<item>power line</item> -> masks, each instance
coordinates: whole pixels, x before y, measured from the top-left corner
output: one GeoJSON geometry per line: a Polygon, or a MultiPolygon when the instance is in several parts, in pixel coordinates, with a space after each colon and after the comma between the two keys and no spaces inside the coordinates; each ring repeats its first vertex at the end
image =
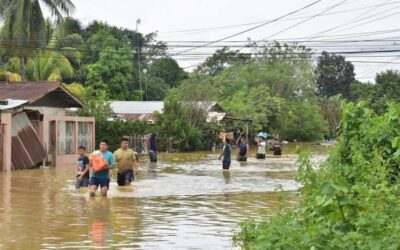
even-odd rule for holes
{"type": "Polygon", "coordinates": [[[348,0],[344,0],[340,2],[339,3],[332,6],[319,13],[308,18],[292,25],[271,35],[266,38],[265,38],[260,41],[265,41],[271,38],[288,30],[306,22],[319,16],[333,9],[347,1],[348,0]]]}
{"type": "MultiPolygon", "coordinates": [[[[400,11],[396,11],[398,12],[392,13],[390,14],[382,17],[371,20],[367,22],[366,22],[353,26],[338,30],[337,32],[336,30],[336,33],[342,31],[351,29],[362,26],[366,24],[367,24],[385,19],[392,16],[396,15],[400,13],[400,11]]],[[[400,6],[398,7],[392,9],[392,10],[399,9],[400,7],[400,6]]],[[[379,13],[381,14],[387,12],[386,10],[385,12],[379,13]]]]}
{"type": "MultiPolygon", "coordinates": [[[[363,20],[365,19],[357,19],[359,18],[370,12],[375,10],[383,6],[392,0],[389,0],[377,6],[371,10],[367,11],[356,17],[350,20],[355,20],[354,22],[350,21],[343,25],[339,25],[328,29],[317,33],[317,34],[312,35],[308,40],[311,40],[325,33],[327,33],[338,28],[349,25],[349,24],[363,20]]],[[[370,18],[369,16],[368,18],[370,18]]]]}
{"type": "Polygon", "coordinates": [[[174,54],[172,55],[176,55],[184,53],[200,48],[205,47],[212,44],[225,40],[229,39],[248,32],[264,26],[271,23],[275,22],[286,17],[294,14],[310,7],[322,1],[323,0],[318,0],[301,8],[284,15],[274,19],[270,21],[268,21],[256,26],[245,30],[234,34],[205,44],[183,51],[174,54]]]}
{"type": "MultiPolygon", "coordinates": [[[[161,34],[165,34],[184,33],[181,35],[190,34],[198,34],[203,33],[209,31],[234,28],[259,24],[265,22],[265,20],[263,21],[258,21],[238,24],[221,26],[208,27],[191,29],[176,30],[170,31],[162,31],[156,32],[161,34]]],[[[375,4],[377,5],[372,5],[360,8],[355,8],[327,13],[322,14],[321,16],[326,16],[339,14],[357,11],[374,8],[378,6],[382,6],[382,4],[375,4]]],[[[302,16],[290,18],[282,19],[281,21],[297,20],[307,18],[312,16],[308,15],[306,16],[302,16]]],[[[384,4],[385,6],[399,3],[400,1],[394,1],[396,2],[392,2],[384,4]]],[[[174,36],[162,37],[164,38],[182,36],[180,35],[176,35],[178,36],[174,36]]]]}

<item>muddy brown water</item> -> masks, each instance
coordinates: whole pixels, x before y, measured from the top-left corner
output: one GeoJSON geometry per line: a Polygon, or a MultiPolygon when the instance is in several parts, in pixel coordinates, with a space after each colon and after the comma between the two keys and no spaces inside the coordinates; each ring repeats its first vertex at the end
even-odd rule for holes
{"type": "MultiPolygon", "coordinates": [[[[51,169],[41,169],[0,173],[0,249],[236,249],[232,241],[232,237],[240,222],[250,218],[257,219],[275,214],[280,205],[279,196],[285,196],[287,206],[294,206],[299,198],[296,191],[299,186],[294,180],[297,168],[295,162],[294,145],[287,145],[284,150],[284,155],[279,158],[268,157],[264,160],[249,159],[247,163],[232,162],[231,171],[222,171],[216,152],[160,154],[158,164],[151,164],[142,158],[139,177],[132,186],[119,188],[112,182],[108,198],[89,198],[84,189],[79,192],[74,190],[74,166],[51,169]]],[[[310,151],[314,162],[323,161],[330,147],[321,145],[298,144],[310,151]]]]}

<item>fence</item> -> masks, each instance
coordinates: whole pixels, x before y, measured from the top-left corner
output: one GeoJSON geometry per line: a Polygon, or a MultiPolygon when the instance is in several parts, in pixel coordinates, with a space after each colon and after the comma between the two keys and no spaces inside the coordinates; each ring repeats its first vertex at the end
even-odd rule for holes
{"type": "MultiPolygon", "coordinates": [[[[129,140],[129,144],[131,148],[139,154],[141,155],[148,154],[148,149],[149,137],[142,137],[128,136],[124,136],[129,140]]],[[[158,152],[169,152],[167,153],[173,152],[173,139],[171,138],[157,138],[157,146],[158,152]]]]}

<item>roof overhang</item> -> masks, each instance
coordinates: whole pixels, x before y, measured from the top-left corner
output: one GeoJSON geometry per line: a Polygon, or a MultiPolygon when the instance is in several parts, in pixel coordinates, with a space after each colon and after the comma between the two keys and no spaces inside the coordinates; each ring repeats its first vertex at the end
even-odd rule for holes
{"type": "Polygon", "coordinates": [[[5,100],[7,104],[2,105],[1,103],[0,105],[0,109],[1,111],[8,110],[12,110],[20,107],[28,103],[30,101],[26,100],[19,100],[11,99],[7,99],[5,100]]]}

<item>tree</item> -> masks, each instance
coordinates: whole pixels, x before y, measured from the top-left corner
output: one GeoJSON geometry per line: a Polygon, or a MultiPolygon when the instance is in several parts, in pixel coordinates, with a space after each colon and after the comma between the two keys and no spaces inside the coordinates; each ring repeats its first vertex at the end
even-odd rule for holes
{"type": "Polygon", "coordinates": [[[375,84],[369,83],[363,83],[356,81],[351,84],[351,100],[356,101],[365,101],[369,107],[379,114],[386,112],[387,108],[387,103],[390,101],[396,102],[400,102],[400,72],[393,70],[388,70],[377,74],[375,80],[375,84]]]}
{"type": "Polygon", "coordinates": [[[164,79],[157,77],[152,76],[147,78],[146,81],[145,97],[148,98],[145,100],[152,101],[163,101],[167,94],[170,89],[170,86],[166,83],[165,83],[164,79]]]}
{"type": "Polygon", "coordinates": [[[339,95],[335,96],[327,97],[321,97],[319,100],[319,106],[321,107],[321,111],[324,118],[327,123],[329,130],[328,137],[331,138],[336,138],[342,115],[342,108],[341,108],[343,101],[342,97],[339,95]]]}
{"type": "Polygon", "coordinates": [[[398,71],[392,70],[388,70],[386,71],[381,73],[377,73],[375,83],[376,81],[377,94],[377,98],[378,96],[388,101],[391,101],[400,102],[400,72],[398,71]]]}
{"type": "Polygon", "coordinates": [[[101,31],[92,38],[103,43],[93,44],[98,51],[98,60],[86,66],[88,74],[87,75],[87,85],[91,86],[96,89],[103,90],[107,92],[110,98],[120,100],[131,100],[137,98],[137,93],[133,92],[133,76],[134,72],[133,57],[127,41],[123,41],[118,40],[110,34],[103,31],[101,31]]]}
{"type": "Polygon", "coordinates": [[[187,112],[186,108],[179,99],[179,96],[176,90],[173,90],[168,96],[165,101],[164,110],[163,115],[159,115],[157,119],[157,124],[159,124],[159,133],[166,137],[172,137],[174,145],[178,148],[185,151],[191,151],[202,148],[201,147],[202,140],[201,139],[202,135],[201,131],[190,123],[187,118],[187,112]]]}
{"type": "Polygon", "coordinates": [[[354,80],[355,73],[354,72],[354,67],[352,63],[345,60],[344,56],[329,53],[324,51],[318,60],[316,71],[317,83],[318,88],[317,93],[321,96],[327,96],[327,97],[336,95],[341,94],[343,97],[348,98],[350,94],[350,85],[354,80]]]}
{"type": "Polygon", "coordinates": [[[82,84],[78,83],[72,83],[70,84],[64,84],[65,87],[77,97],[83,100],[87,99],[86,96],[86,90],[84,86],[82,84]]]}
{"type": "Polygon", "coordinates": [[[327,132],[327,125],[321,113],[320,108],[316,104],[310,103],[306,101],[291,102],[287,111],[282,117],[284,125],[280,131],[281,137],[291,141],[295,140],[300,141],[311,141],[322,140],[327,132]]]}
{"type": "Polygon", "coordinates": [[[25,79],[25,67],[26,57],[30,56],[34,53],[36,48],[40,48],[46,45],[46,22],[43,16],[41,4],[44,4],[51,12],[58,22],[63,18],[63,14],[67,14],[75,8],[71,0],[48,0],[44,1],[34,0],[0,0],[0,16],[4,20],[1,37],[1,42],[7,45],[6,48],[9,54],[20,58],[20,74],[23,79],[25,79]]]}
{"type": "MultiPolygon", "coordinates": [[[[33,56],[28,59],[24,69],[26,73],[26,79],[32,81],[44,80],[53,81],[60,81],[67,78],[71,78],[73,76],[74,70],[71,64],[67,58],[62,54],[58,52],[52,51],[42,51],[33,56]]],[[[14,57],[9,59],[9,63],[4,67],[11,72],[18,72],[18,70],[21,66],[21,61],[19,57],[14,57]]]]}
{"type": "Polygon", "coordinates": [[[196,68],[195,72],[206,75],[214,76],[221,72],[224,69],[236,63],[243,63],[250,60],[251,56],[248,54],[242,53],[238,50],[233,51],[228,48],[230,47],[224,47],[216,51],[212,56],[207,58],[205,62],[200,65],[196,68]]]}
{"type": "Polygon", "coordinates": [[[67,58],[60,53],[56,52],[43,52],[33,57],[28,59],[26,66],[27,79],[32,81],[43,80],[56,81],[60,81],[63,79],[72,77],[74,71],[72,66],[67,58]]]}
{"type": "Polygon", "coordinates": [[[148,75],[152,77],[157,77],[163,79],[165,83],[169,85],[171,87],[175,87],[179,85],[180,81],[184,79],[186,77],[186,73],[184,71],[173,58],[169,58],[167,57],[165,58],[157,59],[152,62],[148,67],[148,75]]]}
{"type": "Polygon", "coordinates": [[[101,90],[96,90],[90,87],[85,88],[83,102],[84,100],[84,107],[79,110],[78,114],[82,116],[90,116],[95,117],[96,122],[101,124],[106,122],[109,118],[113,116],[113,112],[109,102],[109,99],[106,92],[101,90]]]}

